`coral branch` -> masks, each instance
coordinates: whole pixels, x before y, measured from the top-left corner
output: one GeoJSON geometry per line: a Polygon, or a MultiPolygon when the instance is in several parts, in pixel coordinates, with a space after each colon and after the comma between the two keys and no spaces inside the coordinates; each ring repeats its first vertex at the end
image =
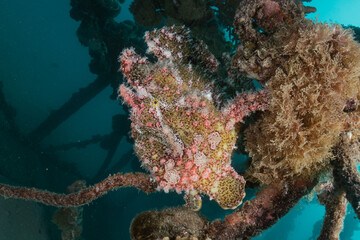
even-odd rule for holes
{"type": "Polygon", "coordinates": [[[114,190],[120,187],[129,187],[127,186],[135,187],[147,193],[155,191],[156,185],[152,177],[143,173],[130,173],[122,174],[118,173],[118,174],[110,176],[101,182],[75,193],[69,195],[53,193],[32,188],[18,187],[11,186],[3,184],[0,184],[0,195],[6,198],[14,198],[31,200],[53,206],[62,207],[80,206],[88,203],[98,198],[111,190],[114,190]]]}
{"type": "Polygon", "coordinates": [[[247,202],[245,202],[243,206],[232,214],[226,216],[223,222],[215,221],[210,225],[210,239],[248,239],[254,236],[273,225],[282,217],[306,194],[314,187],[317,182],[316,180],[311,181],[307,179],[299,178],[296,180],[284,185],[277,184],[275,183],[258,193],[255,198],[247,202]]]}
{"type": "Polygon", "coordinates": [[[264,111],[268,106],[269,96],[268,98],[268,93],[264,91],[259,91],[257,92],[248,92],[242,93],[237,96],[230,103],[223,111],[223,115],[227,116],[235,122],[232,123],[236,123],[243,120],[244,117],[255,111],[264,111]]]}
{"type": "MultiPolygon", "coordinates": [[[[55,212],[52,218],[52,222],[57,225],[58,228],[61,232],[61,240],[80,240],[83,229],[82,222],[83,224],[83,207],[70,207],[68,208],[61,208],[56,211],[55,212]]],[[[67,189],[67,193],[73,193],[77,192],[86,187],[86,180],[78,180],[71,184],[67,189]]]]}
{"type": "Polygon", "coordinates": [[[344,220],[346,213],[347,202],[345,196],[346,195],[343,189],[336,186],[335,188],[331,186],[330,189],[326,189],[325,191],[318,195],[321,204],[325,204],[326,213],[322,229],[318,240],[339,240],[339,235],[343,228],[344,220]]]}
{"type": "Polygon", "coordinates": [[[334,167],[333,172],[334,179],[337,183],[343,187],[346,193],[346,197],[352,206],[358,218],[360,219],[360,179],[359,172],[357,168],[356,163],[352,155],[353,147],[352,143],[342,143],[337,146],[334,151],[334,155],[337,157],[331,162],[334,167]]]}

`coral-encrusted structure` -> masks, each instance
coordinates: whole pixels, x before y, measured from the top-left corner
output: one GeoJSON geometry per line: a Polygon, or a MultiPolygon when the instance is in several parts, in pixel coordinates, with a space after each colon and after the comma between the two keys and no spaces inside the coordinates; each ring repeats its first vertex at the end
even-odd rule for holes
{"type": "Polygon", "coordinates": [[[246,148],[253,160],[247,175],[263,184],[267,185],[275,181],[292,179],[294,175],[305,174],[311,178],[317,176],[319,172],[323,172],[332,154],[331,149],[339,140],[339,134],[343,131],[357,128],[359,112],[358,103],[360,92],[360,48],[358,43],[354,41],[351,31],[343,29],[340,25],[316,23],[303,17],[302,6],[293,1],[274,1],[251,0],[242,2],[236,15],[235,26],[240,37],[244,44],[240,46],[233,60],[233,65],[241,72],[260,81],[271,94],[272,98],[268,111],[253,125],[247,130],[246,137],[247,143],[246,148]]]}
{"type": "Polygon", "coordinates": [[[147,211],[140,214],[133,219],[130,229],[131,239],[135,240],[172,239],[180,240],[202,240],[209,239],[206,235],[206,230],[209,224],[208,220],[198,212],[191,211],[190,209],[182,207],[183,208],[172,208],[159,211],[147,211]]]}
{"type": "MultiPolygon", "coordinates": [[[[56,211],[53,216],[52,222],[56,224],[59,230],[61,230],[61,240],[80,240],[82,239],[81,235],[83,231],[83,225],[82,227],[83,219],[83,207],[69,207],[67,208],[62,208],[56,211]]],[[[70,194],[81,190],[86,188],[86,180],[78,180],[73,183],[67,188],[67,192],[70,194]]]]}
{"type": "MultiPolygon", "coordinates": [[[[233,69],[229,69],[229,75],[235,82],[241,74],[257,79],[263,86],[266,92],[235,94],[238,85],[229,83],[229,79],[222,79],[225,86],[230,85],[230,91],[221,90],[226,96],[235,98],[227,103],[220,97],[215,87],[220,87],[217,77],[221,71],[215,58],[202,42],[191,38],[187,29],[180,27],[163,28],[146,34],[146,41],[150,50],[159,60],[155,63],[137,55],[133,49],[124,50],[120,58],[122,71],[127,79],[128,84],[120,86],[121,97],[131,106],[132,135],[135,140],[135,150],[143,165],[150,173],[117,173],[91,186],[69,194],[54,193],[34,188],[15,186],[0,183],[0,197],[32,200],[54,206],[67,208],[56,213],[54,220],[62,229],[66,238],[80,236],[81,208],[69,208],[82,206],[115,189],[132,186],[148,193],[158,190],[186,192],[187,207],[143,212],[133,220],[130,231],[132,239],[219,239],[223,240],[250,239],[273,225],[287,213],[324,178],[328,184],[320,185],[322,192],[319,196],[320,202],[325,205],[326,213],[322,230],[318,239],[338,239],[342,228],[348,201],[360,219],[360,176],[357,166],[359,155],[360,48],[349,32],[339,26],[313,22],[304,18],[304,14],[316,10],[310,7],[303,7],[301,2],[309,0],[242,0],[236,12],[234,27],[241,41],[232,60],[233,69]],[[246,131],[246,147],[252,158],[251,164],[247,171],[248,188],[255,186],[252,180],[256,180],[265,186],[250,200],[221,220],[209,221],[193,210],[201,207],[200,194],[206,194],[217,201],[223,208],[234,208],[241,203],[244,196],[244,179],[232,169],[230,162],[239,128],[246,131]],[[264,113],[256,114],[246,120],[255,122],[239,127],[239,123],[249,112],[266,109],[264,113]],[[267,100],[267,94],[271,95],[271,101],[267,100]]],[[[72,5],[87,18],[81,25],[87,29],[93,26],[115,46],[119,35],[114,24],[101,17],[99,26],[88,9],[99,13],[98,6],[109,5],[110,14],[119,11],[115,1],[93,0],[98,3],[95,9],[82,0],[80,5],[74,0],[72,5]]],[[[187,4],[211,2],[216,0],[180,1],[162,1],[182,7],[183,14],[187,4]]],[[[155,1],[135,1],[157,14],[164,13],[158,5],[150,6],[144,4],[155,1]]],[[[2,109],[7,122],[14,122],[4,98],[2,109]]],[[[220,1],[219,5],[232,11],[227,3],[241,0],[220,1]]],[[[114,48],[107,48],[110,56],[114,56],[121,45],[114,48]]],[[[101,50],[101,44],[92,45],[91,50],[101,50]]],[[[19,133],[11,137],[20,143],[19,133]]],[[[229,53],[222,61],[230,62],[229,53]]],[[[92,34],[85,34],[93,44],[92,34]]],[[[99,67],[111,70],[106,64],[99,67]]],[[[193,20],[200,16],[186,16],[193,20]]],[[[201,8],[210,6],[204,3],[201,8]]]]}
{"type": "Polygon", "coordinates": [[[175,190],[179,193],[183,191],[199,200],[199,193],[203,193],[216,200],[224,209],[237,207],[242,201],[245,194],[244,190],[245,180],[231,166],[231,158],[237,138],[237,123],[254,110],[262,110],[266,107],[267,97],[264,91],[253,93],[245,93],[238,96],[220,110],[216,107],[214,99],[216,91],[210,80],[215,77],[217,68],[217,61],[202,42],[193,40],[186,29],[182,27],[171,27],[146,33],[146,41],[150,50],[158,57],[159,61],[153,64],[137,55],[133,49],[125,49],[119,59],[121,63],[121,69],[129,82],[131,89],[122,84],[119,91],[122,97],[132,108],[131,118],[132,122],[132,136],[135,140],[135,150],[143,165],[156,179],[159,184],[159,188],[165,191],[175,190]]]}

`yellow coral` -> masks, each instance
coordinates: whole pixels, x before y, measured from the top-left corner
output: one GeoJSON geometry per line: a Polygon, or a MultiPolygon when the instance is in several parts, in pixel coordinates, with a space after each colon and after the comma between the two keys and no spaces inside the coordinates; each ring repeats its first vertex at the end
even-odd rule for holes
{"type": "Polygon", "coordinates": [[[223,209],[231,209],[237,203],[239,198],[243,198],[243,194],[237,190],[242,187],[240,182],[235,179],[229,176],[226,177],[218,181],[218,183],[213,185],[218,185],[217,189],[212,189],[213,191],[217,191],[216,198],[216,200],[223,209]]]}

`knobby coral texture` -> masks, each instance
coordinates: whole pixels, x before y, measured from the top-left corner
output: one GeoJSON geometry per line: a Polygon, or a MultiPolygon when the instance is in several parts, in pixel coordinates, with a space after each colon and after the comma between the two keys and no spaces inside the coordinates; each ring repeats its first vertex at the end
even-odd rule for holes
{"type": "Polygon", "coordinates": [[[267,94],[263,91],[240,94],[230,102],[220,109],[216,105],[216,88],[211,82],[217,72],[217,61],[202,42],[193,40],[186,28],[172,26],[146,33],[146,41],[150,49],[159,59],[157,63],[150,63],[146,58],[142,58],[135,53],[133,49],[125,49],[120,57],[121,68],[128,81],[130,88],[124,85],[120,85],[120,94],[132,108],[131,116],[132,124],[132,136],[135,140],[135,150],[143,165],[155,178],[159,185],[159,189],[166,191],[175,190],[179,193],[183,191],[191,198],[200,199],[199,193],[205,194],[214,199],[225,209],[237,207],[242,201],[245,194],[244,190],[245,180],[231,166],[231,158],[237,138],[237,123],[250,113],[257,110],[264,110],[267,106],[267,94]]]}

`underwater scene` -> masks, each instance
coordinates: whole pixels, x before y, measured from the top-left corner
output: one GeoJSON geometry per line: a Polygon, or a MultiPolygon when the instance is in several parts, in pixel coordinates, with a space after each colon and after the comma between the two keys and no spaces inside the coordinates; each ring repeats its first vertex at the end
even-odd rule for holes
{"type": "Polygon", "coordinates": [[[266,240],[360,240],[360,81],[360,0],[60,0],[54,1],[0,0],[0,240],[228,240],[243,239],[266,240]]]}

